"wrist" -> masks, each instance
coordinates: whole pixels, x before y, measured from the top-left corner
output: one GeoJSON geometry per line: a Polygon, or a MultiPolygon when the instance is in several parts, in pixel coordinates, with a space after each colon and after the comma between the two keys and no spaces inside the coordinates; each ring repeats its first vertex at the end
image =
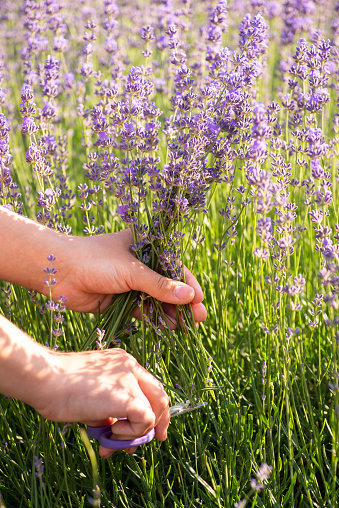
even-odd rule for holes
{"type": "Polygon", "coordinates": [[[54,352],[39,344],[29,337],[26,333],[19,329],[12,323],[0,315],[0,392],[10,397],[16,398],[28,404],[37,409],[39,405],[46,404],[47,399],[53,396],[53,391],[51,388],[51,383],[56,376],[57,370],[57,365],[54,358],[54,352]]]}
{"type": "Polygon", "coordinates": [[[34,270],[31,274],[29,287],[48,297],[50,296],[50,288],[51,290],[53,300],[61,294],[59,288],[62,282],[73,274],[74,270],[72,266],[72,260],[74,256],[74,251],[72,243],[73,238],[57,232],[50,230],[45,234],[45,244],[41,250],[39,257],[34,262],[34,270]],[[52,267],[56,269],[56,273],[49,276],[44,270],[52,267]],[[49,283],[51,279],[56,279],[56,284],[50,287],[49,283]],[[48,258],[53,255],[55,260],[49,261],[48,258]]]}
{"type": "Polygon", "coordinates": [[[44,270],[48,264],[47,257],[51,254],[57,257],[60,265],[64,267],[67,265],[67,247],[69,243],[69,237],[63,234],[50,229],[25,217],[20,216],[4,208],[0,209],[0,236],[6,239],[6,249],[0,249],[0,279],[23,286],[29,289],[34,289],[44,294],[48,294],[48,288],[44,284],[45,275],[44,270]]]}
{"type": "MultiPolygon", "coordinates": [[[[48,274],[44,270],[48,268],[54,267],[57,271],[56,275],[52,275],[51,279],[55,278],[58,283],[67,278],[72,271],[71,262],[72,257],[70,252],[71,248],[72,237],[48,228],[44,228],[36,233],[36,242],[39,246],[39,249],[33,248],[30,252],[31,258],[29,262],[31,269],[29,276],[28,284],[19,283],[30,289],[34,289],[46,296],[50,296],[50,286],[45,282],[49,280],[48,274]],[[48,259],[52,254],[56,261],[49,261],[48,259]]],[[[54,286],[52,286],[52,295],[56,297],[60,295],[54,286]]]]}
{"type": "Polygon", "coordinates": [[[23,370],[22,377],[22,382],[21,393],[16,397],[34,408],[43,416],[48,417],[45,414],[45,409],[55,397],[55,383],[58,376],[58,367],[55,356],[55,352],[39,344],[35,343],[37,347],[32,352],[31,364],[23,370]]]}
{"type": "Polygon", "coordinates": [[[62,421],[62,408],[67,398],[67,385],[65,381],[67,377],[63,364],[63,357],[67,354],[63,353],[58,353],[48,348],[44,348],[43,359],[40,357],[39,365],[34,375],[34,381],[30,380],[36,387],[36,391],[24,401],[31,406],[45,418],[54,421],[62,421]]]}

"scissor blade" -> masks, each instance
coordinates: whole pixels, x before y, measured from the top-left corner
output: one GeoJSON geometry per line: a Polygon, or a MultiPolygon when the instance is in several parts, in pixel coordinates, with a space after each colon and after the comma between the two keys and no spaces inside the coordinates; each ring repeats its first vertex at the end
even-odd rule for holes
{"type": "Polygon", "coordinates": [[[200,402],[193,406],[188,402],[182,402],[170,407],[170,411],[171,417],[173,417],[181,415],[206,406],[208,404],[205,402],[200,402]]]}

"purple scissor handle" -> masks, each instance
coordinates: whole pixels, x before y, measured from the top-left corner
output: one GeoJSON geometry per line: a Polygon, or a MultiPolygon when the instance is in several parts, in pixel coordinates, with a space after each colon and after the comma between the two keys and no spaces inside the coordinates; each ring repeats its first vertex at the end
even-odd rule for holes
{"type": "Polygon", "coordinates": [[[136,446],[150,442],[154,438],[155,432],[154,428],[146,434],[140,437],[130,440],[120,440],[110,439],[113,434],[111,430],[111,425],[108,426],[100,427],[95,427],[87,426],[87,433],[89,437],[100,440],[100,444],[106,448],[113,449],[123,449],[136,446]]]}
{"type": "MultiPolygon", "coordinates": [[[[130,440],[120,440],[112,439],[113,434],[111,430],[111,425],[108,426],[96,427],[87,426],[87,433],[90,438],[98,439],[101,445],[110,449],[123,449],[145,444],[153,440],[155,434],[155,430],[154,428],[143,436],[130,440]]],[[[185,403],[180,403],[170,408],[171,418],[194,410],[203,407],[205,407],[206,403],[200,402],[196,406],[191,406],[189,400],[185,403]]]]}

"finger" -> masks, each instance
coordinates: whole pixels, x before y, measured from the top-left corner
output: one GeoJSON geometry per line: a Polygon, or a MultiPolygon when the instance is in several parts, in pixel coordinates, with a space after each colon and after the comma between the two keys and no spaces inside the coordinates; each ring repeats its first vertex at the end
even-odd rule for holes
{"type": "MultiPolygon", "coordinates": [[[[172,330],[174,330],[177,326],[176,319],[167,314],[165,310],[164,312],[164,316],[163,314],[162,317],[165,321],[168,327],[172,330]]],[[[133,315],[135,318],[141,321],[143,320],[143,316],[141,311],[139,307],[134,311],[133,315]]],[[[165,327],[162,325],[157,326],[160,330],[164,330],[165,327]]],[[[162,304],[165,305],[170,305],[172,304],[162,304]]],[[[171,307],[176,307],[172,305],[173,306],[171,307]]]]}
{"type": "Polygon", "coordinates": [[[161,441],[165,441],[167,438],[167,431],[170,421],[171,416],[170,413],[170,409],[168,405],[165,410],[162,414],[155,428],[155,436],[157,440],[161,441]]]}
{"type": "Polygon", "coordinates": [[[83,423],[86,425],[93,427],[105,427],[113,424],[115,420],[114,418],[106,418],[108,419],[96,420],[90,420],[82,422],[83,423]]]}
{"type": "MultiPolygon", "coordinates": [[[[162,441],[166,440],[167,436],[167,430],[170,420],[170,410],[168,406],[162,414],[155,428],[155,436],[157,440],[162,441]]],[[[106,459],[112,456],[116,451],[120,451],[120,449],[110,449],[100,445],[99,454],[102,458],[106,459]]],[[[133,447],[125,448],[124,451],[129,454],[133,454],[137,450],[137,446],[133,447]]],[[[114,435],[115,440],[117,435],[114,435]]]]}
{"type": "MultiPolygon", "coordinates": [[[[90,421],[82,422],[88,425],[94,427],[106,427],[111,424],[111,427],[116,420],[117,422],[117,419],[113,418],[107,418],[107,419],[95,421],[90,421]]],[[[115,449],[107,448],[101,445],[100,444],[99,450],[99,454],[103,459],[107,459],[108,458],[114,453],[119,450],[115,449]]],[[[127,449],[126,450],[128,454],[132,448],[131,448],[127,449]]],[[[137,447],[134,447],[133,450],[135,451],[137,447]]]]}
{"type": "Polygon", "coordinates": [[[122,419],[115,422],[112,426],[113,439],[124,440],[130,440],[144,435],[156,426],[156,418],[154,413],[149,404],[145,402],[142,398],[134,397],[126,407],[126,419],[122,419]]]}
{"type": "Polygon", "coordinates": [[[165,391],[163,386],[160,381],[157,380],[144,369],[140,366],[138,373],[138,379],[139,385],[149,402],[155,415],[155,434],[157,439],[162,441],[166,439],[167,435],[167,429],[170,421],[169,398],[165,391]]]}
{"type": "Polygon", "coordinates": [[[200,285],[195,277],[185,265],[184,270],[185,280],[186,284],[187,284],[194,289],[195,293],[194,297],[190,303],[193,304],[201,303],[204,299],[204,294],[200,285]]]}
{"type": "Polygon", "coordinates": [[[102,446],[100,446],[99,449],[99,456],[104,459],[107,459],[113,455],[117,450],[116,450],[105,448],[102,446]]]}
{"type": "MultiPolygon", "coordinates": [[[[193,320],[196,322],[201,322],[205,320],[207,316],[207,311],[205,305],[201,303],[195,304],[190,304],[191,309],[186,309],[185,312],[170,304],[163,304],[162,306],[165,313],[169,318],[171,324],[173,323],[177,327],[177,315],[180,315],[182,322],[185,318],[185,313],[189,311],[193,313],[193,320]]],[[[188,316],[190,322],[192,322],[192,317],[188,316]]]]}
{"type": "Polygon", "coordinates": [[[128,284],[131,289],[144,292],[150,295],[160,301],[180,305],[184,305],[194,300],[195,295],[195,291],[193,287],[180,281],[176,281],[163,276],[149,268],[138,260],[133,259],[128,274],[128,284]]]}
{"type": "MultiPolygon", "coordinates": [[[[170,330],[174,330],[178,327],[177,316],[178,311],[180,316],[180,311],[175,305],[163,303],[162,306],[164,313],[163,318],[170,330]]],[[[191,305],[191,306],[195,323],[201,322],[205,320],[207,316],[207,310],[204,304],[199,303],[191,305]]],[[[134,312],[133,316],[140,321],[144,318],[139,307],[134,312]]],[[[184,320],[183,313],[181,312],[182,317],[181,324],[183,324],[184,320]]],[[[163,330],[164,326],[160,325],[159,329],[163,330]]]]}
{"type": "Polygon", "coordinates": [[[136,447],[132,447],[124,449],[125,452],[129,454],[131,454],[135,453],[136,449],[137,451],[138,446],[134,446],[136,447]]]}

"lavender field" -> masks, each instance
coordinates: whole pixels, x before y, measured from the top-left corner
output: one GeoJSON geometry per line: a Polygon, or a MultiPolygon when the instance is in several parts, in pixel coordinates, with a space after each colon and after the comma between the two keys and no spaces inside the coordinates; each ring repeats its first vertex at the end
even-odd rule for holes
{"type": "MultiPolygon", "coordinates": [[[[175,280],[183,280],[183,264],[195,275],[204,292],[207,318],[196,328],[190,306],[176,309],[182,325],[172,331],[157,300],[135,290],[116,297],[108,311],[98,315],[73,311],[37,292],[0,281],[0,312],[41,344],[58,351],[124,348],[164,384],[172,404],[205,402],[205,407],[171,420],[166,442],[152,441],[131,454],[120,451],[107,460],[100,459],[97,442],[88,439],[83,423],[56,423],[43,418],[27,404],[0,395],[0,508],[49,507],[155,508],[166,507],[310,507],[334,508],[339,505],[339,368],[338,364],[339,326],[339,2],[331,0],[242,1],[210,0],[72,0],[0,0],[0,205],[67,235],[94,236],[130,228],[133,234],[132,252],[147,266],[175,280]],[[136,307],[142,319],[130,318],[136,307]]],[[[6,249],[6,238],[0,237],[0,249],[6,249]]]]}

